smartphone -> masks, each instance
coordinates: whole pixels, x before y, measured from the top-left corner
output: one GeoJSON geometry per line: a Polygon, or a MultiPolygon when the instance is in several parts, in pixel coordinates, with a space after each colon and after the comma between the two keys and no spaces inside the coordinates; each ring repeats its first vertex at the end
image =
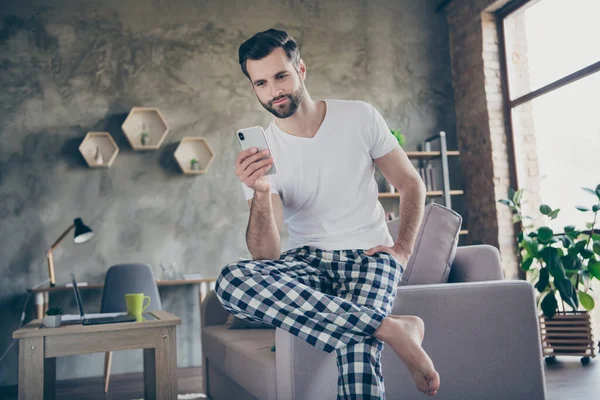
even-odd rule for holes
{"type": "MultiPolygon", "coordinates": [[[[269,149],[270,154],[268,155],[272,156],[272,154],[267,141],[265,133],[263,128],[259,126],[255,126],[253,127],[239,129],[236,134],[238,140],[243,150],[255,147],[260,151],[265,149],[269,149]]],[[[264,175],[271,175],[276,174],[276,168],[273,162],[270,169],[264,175]]],[[[264,157],[260,159],[261,161],[267,157],[264,157]]]]}

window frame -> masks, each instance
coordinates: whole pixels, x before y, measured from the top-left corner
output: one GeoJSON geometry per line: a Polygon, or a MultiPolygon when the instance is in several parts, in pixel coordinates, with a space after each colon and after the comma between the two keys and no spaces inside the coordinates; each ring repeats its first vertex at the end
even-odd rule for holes
{"type": "Polygon", "coordinates": [[[600,72],[600,60],[547,84],[542,87],[525,94],[515,99],[511,99],[509,84],[506,39],[504,27],[505,19],[515,12],[525,7],[529,7],[543,0],[513,0],[494,13],[496,21],[500,61],[501,83],[504,102],[505,124],[507,135],[507,139],[509,162],[510,181],[512,187],[520,188],[517,172],[517,162],[514,141],[514,128],[512,116],[512,109],[551,92],[595,73],[600,72]]]}

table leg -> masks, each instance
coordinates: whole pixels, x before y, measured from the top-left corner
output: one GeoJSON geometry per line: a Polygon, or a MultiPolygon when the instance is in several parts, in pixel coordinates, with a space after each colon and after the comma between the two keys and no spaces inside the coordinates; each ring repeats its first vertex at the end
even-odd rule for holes
{"type": "Polygon", "coordinates": [[[44,358],[44,400],[56,400],[56,358],[44,358]]]}
{"type": "Polygon", "coordinates": [[[144,349],[144,383],[145,399],[177,399],[177,358],[176,335],[176,326],[164,328],[163,333],[155,348],[148,349],[144,349]]]}
{"type": "Polygon", "coordinates": [[[38,400],[44,398],[44,337],[35,337],[33,338],[23,338],[19,340],[19,373],[18,396],[19,400],[38,400]]]}
{"type": "Polygon", "coordinates": [[[156,400],[156,375],[155,348],[147,348],[143,350],[143,365],[144,387],[144,400],[156,400]]]}

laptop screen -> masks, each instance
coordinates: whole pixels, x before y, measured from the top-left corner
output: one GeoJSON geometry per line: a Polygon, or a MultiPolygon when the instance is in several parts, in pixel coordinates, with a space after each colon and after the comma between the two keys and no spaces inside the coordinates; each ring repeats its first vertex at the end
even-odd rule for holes
{"type": "Polygon", "coordinates": [[[81,297],[78,288],[74,273],[71,273],[72,283],[74,291],[75,297],[76,302],[79,309],[80,314],[81,318],[84,318],[84,312],[81,297]]]}

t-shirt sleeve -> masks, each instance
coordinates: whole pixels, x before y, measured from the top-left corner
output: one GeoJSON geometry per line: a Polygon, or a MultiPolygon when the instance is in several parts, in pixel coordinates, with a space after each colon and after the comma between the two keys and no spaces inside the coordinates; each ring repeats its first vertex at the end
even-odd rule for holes
{"type": "Polygon", "coordinates": [[[371,104],[371,119],[368,131],[369,131],[369,153],[372,159],[377,159],[387,154],[399,145],[397,140],[390,130],[380,113],[371,104]]]}
{"type": "MultiPolygon", "coordinates": [[[[276,177],[276,173],[275,175],[271,175],[267,176],[271,183],[271,193],[274,194],[278,194],[279,196],[279,190],[276,177]]],[[[243,183],[241,183],[245,196],[246,200],[248,200],[253,199],[254,195],[254,190],[249,188],[243,183]]]]}

